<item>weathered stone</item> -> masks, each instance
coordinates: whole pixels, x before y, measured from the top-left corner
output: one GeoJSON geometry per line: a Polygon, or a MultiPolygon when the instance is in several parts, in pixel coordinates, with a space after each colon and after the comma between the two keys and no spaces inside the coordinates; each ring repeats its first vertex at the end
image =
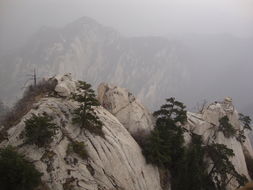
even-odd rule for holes
{"type": "MultiPolygon", "coordinates": [[[[159,173],[157,168],[151,165],[147,165],[140,148],[130,134],[118,120],[118,119],[102,107],[96,107],[95,110],[99,118],[103,123],[103,130],[105,137],[96,136],[83,129],[82,131],[78,125],[72,125],[72,111],[78,107],[78,102],[71,100],[64,99],[59,98],[49,97],[40,100],[37,104],[37,110],[33,109],[25,115],[19,124],[9,129],[9,140],[2,141],[0,148],[9,144],[19,147],[19,152],[24,153],[35,165],[37,169],[44,174],[41,179],[51,190],[63,190],[63,186],[73,189],[83,190],[92,189],[97,190],[101,189],[112,190],[161,190],[160,184],[159,173]],[[23,144],[25,138],[20,138],[20,134],[24,131],[25,126],[24,121],[29,118],[34,114],[38,114],[47,113],[59,127],[55,135],[52,143],[47,147],[39,148],[34,145],[29,145],[23,144]],[[67,155],[66,151],[69,143],[73,141],[85,142],[89,156],[88,160],[83,160],[76,154],[67,155]]],[[[66,76],[58,78],[59,83],[72,84],[72,80],[66,76]]],[[[70,89],[76,85],[71,85],[70,89]]]]}
{"type": "Polygon", "coordinates": [[[72,79],[71,74],[65,74],[67,75],[60,76],[60,75],[55,77],[58,83],[55,88],[55,90],[58,94],[59,95],[63,97],[67,97],[71,95],[72,92],[75,92],[76,86],[75,82],[72,79]]]}
{"type": "MultiPolygon", "coordinates": [[[[242,127],[238,119],[239,117],[237,112],[234,107],[232,103],[232,98],[225,98],[224,102],[218,102],[211,104],[204,110],[202,114],[197,114],[189,112],[187,113],[188,119],[186,126],[187,129],[197,134],[202,135],[204,143],[208,144],[211,142],[213,142],[226,145],[228,148],[232,149],[235,155],[231,160],[235,168],[239,174],[243,174],[250,180],[245,160],[245,154],[247,154],[253,158],[253,150],[249,141],[249,139],[246,134],[246,140],[243,144],[236,140],[236,137],[226,138],[221,131],[218,130],[219,124],[219,119],[225,116],[228,116],[230,122],[236,130],[242,129],[242,127]]],[[[227,189],[232,190],[236,189],[238,185],[234,179],[228,185],[227,189]]],[[[190,139],[189,136],[185,136],[188,143],[190,139]]]]}
{"type": "Polygon", "coordinates": [[[105,108],[115,116],[126,128],[131,134],[133,134],[141,130],[147,131],[147,132],[152,130],[153,128],[153,118],[149,111],[143,106],[137,98],[136,98],[129,92],[126,89],[111,85],[103,83],[99,85],[98,90],[98,99],[103,107],[105,108]]]}

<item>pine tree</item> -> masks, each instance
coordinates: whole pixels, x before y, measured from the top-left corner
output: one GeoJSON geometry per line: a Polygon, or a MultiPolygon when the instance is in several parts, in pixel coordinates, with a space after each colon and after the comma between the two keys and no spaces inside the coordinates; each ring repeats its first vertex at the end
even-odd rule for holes
{"type": "Polygon", "coordinates": [[[172,98],[166,99],[166,104],[162,105],[159,111],[154,112],[154,116],[156,117],[158,121],[167,120],[172,120],[174,123],[181,122],[182,124],[186,122],[187,118],[186,112],[187,113],[185,109],[186,107],[182,102],[176,101],[174,97],[170,97],[172,98]]]}
{"type": "Polygon", "coordinates": [[[18,153],[13,147],[9,146],[6,148],[0,149],[0,186],[1,190],[34,190],[40,183],[41,182],[40,177],[43,175],[38,171],[37,171],[33,164],[27,161],[24,156],[18,153]]]}
{"type": "Polygon", "coordinates": [[[54,136],[57,127],[55,123],[51,122],[54,120],[46,114],[37,116],[37,115],[34,114],[33,113],[31,118],[26,120],[25,123],[25,132],[26,140],[25,142],[29,144],[34,144],[38,146],[39,147],[43,147],[51,143],[53,139],[53,134],[54,136]]]}
{"type": "Polygon", "coordinates": [[[176,168],[179,160],[182,156],[184,149],[183,145],[184,141],[183,133],[184,133],[183,129],[178,125],[179,123],[183,124],[186,120],[186,114],[185,107],[182,103],[175,100],[175,98],[171,98],[166,100],[166,104],[162,106],[158,111],[154,112],[154,116],[156,117],[156,122],[155,129],[151,133],[147,139],[147,145],[143,146],[143,152],[146,158],[147,162],[149,162],[160,167],[171,168],[169,169],[176,168]]]}
{"type": "Polygon", "coordinates": [[[172,189],[181,190],[214,190],[215,188],[214,184],[212,180],[208,175],[207,168],[208,168],[208,164],[205,160],[205,150],[202,138],[201,136],[193,133],[191,135],[192,137],[191,142],[185,152],[185,154],[180,164],[178,171],[178,175],[173,177],[172,185],[172,189]]]}
{"type": "Polygon", "coordinates": [[[248,116],[246,116],[240,113],[239,116],[239,121],[240,121],[242,125],[242,129],[239,130],[237,137],[236,137],[238,141],[242,143],[245,142],[246,139],[245,132],[247,130],[251,131],[252,130],[251,125],[251,118],[248,116]]]}
{"type": "Polygon", "coordinates": [[[235,178],[238,183],[238,187],[242,186],[243,185],[247,182],[247,178],[243,175],[239,174],[234,167],[234,166],[230,160],[230,158],[234,156],[234,153],[232,149],[227,148],[227,146],[223,144],[213,143],[211,144],[206,146],[206,151],[208,156],[212,161],[212,168],[209,173],[209,176],[212,177],[216,185],[216,189],[221,190],[226,190],[226,187],[233,177],[234,178],[235,178]]]}
{"type": "Polygon", "coordinates": [[[104,136],[104,134],[102,130],[102,123],[99,119],[99,118],[96,114],[95,109],[94,111],[94,106],[99,106],[99,103],[95,96],[94,90],[91,89],[91,85],[85,82],[79,81],[79,87],[82,93],[78,94],[73,94],[73,98],[74,100],[79,102],[80,104],[78,108],[74,110],[73,114],[74,114],[73,118],[72,120],[73,124],[80,124],[81,128],[84,128],[97,135],[104,136]]]}
{"type": "Polygon", "coordinates": [[[219,121],[220,125],[219,126],[219,130],[222,131],[225,137],[228,138],[234,137],[236,135],[236,131],[232,124],[229,121],[229,120],[228,116],[226,116],[222,117],[219,121]]]}
{"type": "Polygon", "coordinates": [[[251,118],[250,117],[245,115],[241,113],[239,115],[239,120],[242,124],[243,126],[243,130],[250,130],[251,131],[252,130],[251,125],[251,118]]]}

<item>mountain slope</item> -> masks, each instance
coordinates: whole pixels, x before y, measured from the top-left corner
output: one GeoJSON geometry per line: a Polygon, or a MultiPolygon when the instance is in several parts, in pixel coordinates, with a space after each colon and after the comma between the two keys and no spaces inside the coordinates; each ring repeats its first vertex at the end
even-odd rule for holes
{"type": "MultiPolygon", "coordinates": [[[[59,75],[47,80],[54,82],[55,86],[53,92],[46,95],[36,95],[36,102],[30,108],[13,126],[7,126],[7,128],[1,128],[0,135],[5,134],[3,130],[7,130],[6,138],[1,138],[0,149],[9,145],[14,146],[30,160],[43,175],[42,182],[51,190],[66,190],[69,188],[83,190],[89,189],[102,190],[161,190],[160,182],[164,183],[164,179],[170,185],[170,177],[163,178],[157,167],[147,164],[139,146],[131,135],[133,135],[140,130],[143,133],[151,131],[154,127],[152,123],[153,118],[149,112],[131,93],[126,90],[112,85],[100,84],[98,98],[103,106],[92,106],[95,112],[102,124],[102,131],[105,137],[96,135],[85,128],[82,128],[80,124],[73,124],[73,112],[81,104],[73,99],[73,94],[81,93],[80,82],[73,80],[69,73],[63,76],[59,75]],[[48,115],[58,127],[51,143],[45,146],[38,147],[34,144],[28,144],[24,135],[26,121],[31,118],[34,114],[38,116],[43,115],[48,115]],[[86,160],[76,153],[69,153],[68,146],[74,142],[84,143],[89,156],[86,160]]],[[[238,114],[229,97],[224,101],[211,104],[200,113],[187,112],[187,120],[186,124],[182,126],[186,129],[185,137],[186,145],[190,140],[190,134],[194,133],[202,136],[205,146],[212,142],[223,144],[232,149],[235,154],[230,160],[239,174],[245,176],[250,180],[249,172],[247,165],[246,158],[253,159],[253,151],[248,139],[243,143],[239,142],[235,136],[227,138],[219,128],[219,119],[224,116],[228,117],[235,130],[238,130],[242,128],[241,124],[238,119],[238,114]]],[[[231,178],[225,190],[234,190],[238,185],[235,179],[231,178]]],[[[211,171],[213,164],[211,161],[208,166],[211,171]]]]}
{"type": "Polygon", "coordinates": [[[0,148],[10,145],[17,147],[19,152],[25,154],[27,158],[34,163],[37,169],[43,173],[42,180],[51,190],[63,190],[72,189],[85,190],[89,189],[100,190],[161,190],[158,169],[150,165],[147,165],[143,156],[140,148],[126,129],[115,117],[102,107],[100,106],[94,108],[99,118],[103,124],[102,130],[105,137],[95,135],[87,130],[82,129],[78,124],[72,124],[73,112],[78,106],[78,102],[72,100],[65,96],[64,91],[75,93],[78,89],[78,82],[73,80],[67,75],[54,78],[50,80],[57,80],[56,94],[52,96],[41,98],[37,103],[33,105],[32,109],[23,117],[19,123],[8,130],[8,139],[0,143],[0,148]],[[52,118],[54,122],[58,127],[53,137],[53,141],[47,146],[39,147],[25,143],[24,133],[25,127],[25,121],[33,116],[34,113],[37,116],[46,114],[52,118]],[[84,142],[89,156],[87,160],[82,158],[78,154],[72,153],[68,153],[68,146],[74,142],[84,142]]]}
{"type": "Polygon", "coordinates": [[[185,67],[179,60],[177,50],[177,45],[170,42],[165,38],[157,37],[143,37],[127,38],[122,36],[117,32],[110,28],[101,25],[89,18],[84,17],[60,29],[55,29],[45,28],[38,32],[29,42],[26,47],[2,58],[0,68],[0,86],[7,86],[7,89],[1,92],[1,96],[6,96],[13,99],[12,93],[17,91],[17,86],[23,86],[27,78],[26,75],[30,73],[33,68],[37,69],[40,76],[49,76],[60,73],[62,74],[69,72],[76,78],[86,80],[96,86],[101,82],[110,82],[114,84],[126,87],[133,91],[140,98],[146,102],[152,107],[158,102],[165,98],[168,93],[175,93],[180,87],[181,82],[187,79],[187,73],[185,67]]]}

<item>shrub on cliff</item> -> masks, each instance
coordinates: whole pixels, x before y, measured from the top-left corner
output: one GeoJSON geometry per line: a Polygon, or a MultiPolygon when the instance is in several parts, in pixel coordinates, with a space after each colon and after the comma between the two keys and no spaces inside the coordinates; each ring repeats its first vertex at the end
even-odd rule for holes
{"type": "Polygon", "coordinates": [[[40,178],[42,175],[40,172],[35,169],[34,165],[26,160],[24,156],[16,152],[14,148],[9,146],[6,148],[0,149],[0,189],[3,190],[32,190],[37,187],[40,183],[40,178]]]}
{"type": "Polygon", "coordinates": [[[184,139],[183,134],[184,132],[179,123],[183,124],[186,120],[187,116],[186,115],[185,107],[182,103],[177,101],[173,98],[171,98],[166,100],[166,105],[161,106],[160,110],[153,113],[156,118],[156,123],[155,128],[146,139],[146,143],[142,146],[144,155],[147,161],[147,162],[151,163],[160,167],[172,168],[177,167],[177,164],[181,157],[184,151],[183,142],[184,144],[184,139]]]}
{"type": "Polygon", "coordinates": [[[244,115],[240,113],[239,116],[239,120],[241,123],[242,128],[239,131],[237,137],[236,137],[238,141],[242,143],[245,142],[246,139],[245,132],[247,130],[251,131],[252,130],[251,125],[251,118],[248,116],[244,115]]]}
{"type": "Polygon", "coordinates": [[[88,157],[88,153],[86,149],[85,144],[82,142],[75,141],[71,142],[68,146],[67,150],[67,154],[76,153],[79,157],[83,159],[87,159],[88,157]]]}
{"type": "Polygon", "coordinates": [[[95,97],[95,92],[91,89],[91,85],[84,82],[79,81],[79,89],[82,91],[78,94],[74,94],[73,97],[74,100],[79,102],[80,104],[78,108],[74,110],[73,114],[74,114],[72,121],[75,124],[80,124],[82,129],[83,127],[92,133],[93,133],[97,135],[104,136],[104,134],[102,130],[102,123],[99,119],[99,118],[96,114],[95,109],[94,111],[94,106],[99,106],[99,102],[98,101],[95,97]]]}
{"type": "Polygon", "coordinates": [[[227,146],[223,144],[213,143],[211,144],[206,146],[206,152],[207,156],[213,161],[210,164],[212,167],[209,173],[209,177],[210,175],[214,181],[216,185],[216,189],[222,190],[226,190],[226,187],[233,178],[238,182],[238,188],[241,186],[245,185],[247,181],[247,178],[243,175],[239,174],[230,160],[230,158],[234,156],[234,153],[232,149],[227,148],[227,146]]]}
{"type": "Polygon", "coordinates": [[[33,114],[31,118],[26,120],[25,123],[25,132],[26,140],[25,142],[29,144],[34,144],[38,146],[38,147],[42,147],[51,143],[53,139],[54,134],[57,127],[52,121],[54,119],[50,118],[47,114],[36,116],[38,115],[33,114]]]}
{"type": "Polygon", "coordinates": [[[222,131],[225,137],[228,138],[234,137],[236,135],[236,131],[232,124],[229,122],[229,118],[226,116],[222,117],[219,121],[219,130],[222,131]]]}
{"type": "Polygon", "coordinates": [[[191,136],[191,141],[188,147],[186,150],[184,155],[177,170],[176,175],[172,176],[172,189],[175,190],[186,190],[184,189],[191,190],[215,190],[215,185],[211,178],[212,177],[208,175],[207,167],[208,169],[208,163],[205,159],[205,147],[203,143],[202,137],[199,135],[192,133],[191,136]]]}

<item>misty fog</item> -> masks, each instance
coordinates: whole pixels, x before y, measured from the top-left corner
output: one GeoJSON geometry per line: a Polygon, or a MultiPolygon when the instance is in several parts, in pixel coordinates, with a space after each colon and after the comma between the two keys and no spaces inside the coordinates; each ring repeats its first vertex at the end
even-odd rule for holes
{"type": "MultiPolygon", "coordinates": [[[[192,110],[198,102],[201,103],[204,99],[208,101],[222,100],[225,96],[231,96],[234,102],[242,112],[253,114],[253,101],[252,97],[253,91],[252,80],[253,62],[253,1],[249,0],[132,0],[125,1],[121,0],[109,0],[105,1],[97,0],[24,0],[20,1],[14,0],[1,0],[0,5],[0,76],[1,80],[0,85],[0,98],[7,102],[11,102],[6,96],[11,92],[8,81],[3,81],[4,75],[12,75],[20,69],[17,62],[12,68],[13,60],[7,61],[6,55],[13,57],[13,52],[19,51],[18,55],[29,61],[38,60],[38,64],[44,64],[38,53],[34,54],[30,52],[36,43],[31,42],[43,28],[49,28],[58,32],[50,32],[50,40],[54,41],[54,36],[66,34],[66,26],[82,17],[90,17],[100,24],[118,32],[123,39],[119,40],[123,47],[129,51],[129,46],[134,52],[135,45],[130,45],[135,38],[148,37],[160,37],[158,41],[154,39],[143,42],[138,40],[132,44],[142,44],[136,48],[135,57],[138,62],[138,54],[146,43],[152,46],[152,40],[156,41],[157,48],[170,46],[171,52],[165,51],[169,54],[173,54],[172,58],[165,57],[164,65],[170,64],[172,59],[175,70],[163,75],[163,79],[150,84],[159,86],[155,89],[168,88],[166,97],[175,96],[184,103],[192,110]],[[171,84],[171,87],[158,85],[164,80],[168,80],[167,84],[171,84]],[[25,47],[30,47],[26,50],[31,54],[22,53],[25,47]],[[161,45],[160,39],[166,41],[166,45],[161,45]],[[129,38],[130,43],[124,38],[129,38]]],[[[108,81],[124,85],[135,93],[140,94],[142,100],[148,104],[149,101],[145,100],[145,93],[139,92],[134,84],[125,83],[118,80],[115,73],[108,81]]],[[[147,69],[143,74],[148,73],[152,76],[152,70],[147,69]]],[[[154,102],[161,103],[164,95],[154,102]]],[[[142,55],[141,61],[145,61],[144,57],[149,55],[142,55]]],[[[147,105],[152,108],[160,105],[147,105]]],[[[43,34],[42,42],[47,37],[43,34]]],[[[130,72],[127,67],[125,73],[130,72]]],[[[24,78],[27,73],[22,73],[24,78]]],[[[109,70],[100,72],[111,72],[109,70]]],[[[150,87],[148,82],[146,88],[150,87]]],[[[114,50],[113,55],[118,51],[114,50]]],[[[151,61],[148,66],[150,69],[151,61]]]]}

